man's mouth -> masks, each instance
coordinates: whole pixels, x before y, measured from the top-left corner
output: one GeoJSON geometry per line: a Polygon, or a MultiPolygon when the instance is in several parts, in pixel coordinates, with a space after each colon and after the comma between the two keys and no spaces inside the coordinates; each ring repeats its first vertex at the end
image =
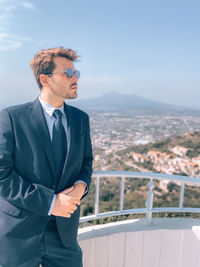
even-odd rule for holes
{"type": "Polygon", "coordinates": [[[74,89],[77,89],[77,83],[73,83],[70,87],[74,89]]]}

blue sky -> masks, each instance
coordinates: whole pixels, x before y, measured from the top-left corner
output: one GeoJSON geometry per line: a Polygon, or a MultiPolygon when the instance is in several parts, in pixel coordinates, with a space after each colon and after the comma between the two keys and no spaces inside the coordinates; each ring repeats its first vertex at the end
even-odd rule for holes
{"type": "Polygon", "coordinates": [[[9,0],[0,0],[0,105],[2,106],[25,102],[33,100],[40,93],[29,65],[34,54],[41,49],[61,46],[74,49],[82,56],[80,61],[74,66],[81,71],[81,77],[79,85],[79,99],[88,98],[99,96],[110,91],[117,91],[128,94],[133,93],[148,98],[166,103],[195,107],[199,107],[200,91],[200,55],[199,51],[200,43],[200,0],[145,0],[141,1],[129,0],[103,0],[99,1],[81,0],[72,1],[64,0],[35,0],[31,1],[9,0]]]}

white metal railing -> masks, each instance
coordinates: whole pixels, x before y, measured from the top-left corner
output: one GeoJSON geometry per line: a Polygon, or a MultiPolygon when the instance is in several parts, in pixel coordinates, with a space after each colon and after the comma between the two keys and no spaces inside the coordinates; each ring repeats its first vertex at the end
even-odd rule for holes
{"type": "Polygon", "coordinates": [[[80,219],[80,223],[97,219],[114,216],[131,214],[135,214],[146,213],[146,220],[149,225],[152,221],[152,213],[165,212],[187,212],[200,213],[200,208],[183,208],[184,192],[184,188],[185,184],[196,186],[200,186],[200,178],[196,177],[183,176],[177,175],[173,175],[154,173],[137,172],[121,171],[97,171],[93,173],[92,177],[96,178],[96,186],[95,209],[95,214],[89,216],[81,217],[80,219]],[[119,210],[101,213],[99,213],[99,180],[104,177],[119,177],[121,178],[119,210]],[[154,193],[153,191],[154,185],[153,179],[162,180],[177,181],[181,183],[180,188],[179,207],[165,207],[153,208],[153,199],[154,193]],[[149,179],[148,185],[148,189],[147,199],[145,203],[146,208],[129,209],[123,210],[124,196],[124,188],[125,178],[130,179],[138,178],[141,179],[149,179]]]}

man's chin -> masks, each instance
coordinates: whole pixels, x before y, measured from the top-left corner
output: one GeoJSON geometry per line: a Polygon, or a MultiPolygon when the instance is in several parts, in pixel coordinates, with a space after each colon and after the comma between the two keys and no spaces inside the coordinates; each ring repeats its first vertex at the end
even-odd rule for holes
{"type": "Polygon", "coordinates": [[[74,92],[74,93],[66,96],[65,99],[73,99],[77,98],[78,95],[77,92],[74,92]]]}

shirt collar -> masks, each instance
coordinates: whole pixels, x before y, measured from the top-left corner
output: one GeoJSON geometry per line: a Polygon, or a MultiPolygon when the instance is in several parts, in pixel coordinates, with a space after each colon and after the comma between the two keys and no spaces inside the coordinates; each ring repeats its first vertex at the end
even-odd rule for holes
{"type": "Polygon", "coordinates": [[[60,110],[62,113],[65,118],[64,105],[64,103],[61,107],[57,108],[56,108],[50,104],[41,99],[40,96],[38,98],[41,104],[43,109],[48,115],[53,116],[53,113],[55,109],[60,110]]]}

